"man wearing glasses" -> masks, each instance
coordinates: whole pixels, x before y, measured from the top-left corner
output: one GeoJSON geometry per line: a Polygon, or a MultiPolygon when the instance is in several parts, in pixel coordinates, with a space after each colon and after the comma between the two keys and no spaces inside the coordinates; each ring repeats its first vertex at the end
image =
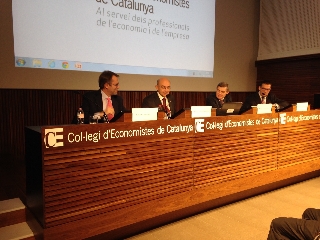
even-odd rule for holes
{"type": "Polygon", "coordinates": [[[142,107],[145,108],[154,108],[156,107],[160,110],[158,111],[162,111],[166,112],[169,117],[173,115],[175,111],[175,101],[174,97],[170,94],[171,87],[170,85],[170,81],[166,78],[161,78],[157,80],[157,84],[155,87],[157,91],[158,92],[152,93],[154,94],[149,95],[143,99],[142,107]]]}
{"type": "Polygon", "coordinates": [[[105,71],[100,74],[98,82],[99,84],[99,90],[89,92],[83,95],[82,108],[84,112],[84,122],[89,124],[89,116],[98,115],[104,121],[109,121],[116,115],[121,112],[125,111],[125,107],[123,105],[123,99],[117,95],[119,87],[119,75],[111,71],[105,71]]]}
{"type": "Polygon", "coordinates": [[[240,110],[240,114],[252,108],[251,107],[251,106],[255,106],[259,104],[267,104],[272,103],[270,104],[275,104],[277,110],[280,110],[290,105],[289,103],[281,99],[277,98],[275,94],[270,94],[271,88],[271,83],[268,81],[263,80],[265,81],[262,81],[259,87],[259,91],[252,94],[247,97],[240,110]]]}

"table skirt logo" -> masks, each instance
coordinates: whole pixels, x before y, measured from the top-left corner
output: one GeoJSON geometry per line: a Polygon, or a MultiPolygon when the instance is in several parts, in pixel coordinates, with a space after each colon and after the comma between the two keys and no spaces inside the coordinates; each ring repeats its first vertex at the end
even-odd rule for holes
{"type": "Polygon", "coordinates": [[[64,146],[63,139],[63,134],[62,136],[63,130],[63,128],[55,128],[51,129],[45,129],[44,143],[46,148],[55,147],[60,147],[64,146]]]}
{"type": "Polygon", "coordinates": [[[200,132],[204,132],[204,119],[195,119],[195,133],[200,132]]]}
{"type": "Polygon", "coordinates": [[[280,116],[280,123],[282,124],[286,124],[286,113],[281,113],[280,116]]]}

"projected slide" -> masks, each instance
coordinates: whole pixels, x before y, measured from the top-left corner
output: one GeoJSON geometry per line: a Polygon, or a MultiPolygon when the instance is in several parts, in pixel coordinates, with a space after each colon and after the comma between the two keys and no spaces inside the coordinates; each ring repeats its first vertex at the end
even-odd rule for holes
{"type": "Polygon", "coordinates": [[[15,67],[23,67],[102,72],[107,69],[119,73],[200,77],[212,77],[214,62],[215,0],[66,0],[12,0],[15,63],[15,67]]]}

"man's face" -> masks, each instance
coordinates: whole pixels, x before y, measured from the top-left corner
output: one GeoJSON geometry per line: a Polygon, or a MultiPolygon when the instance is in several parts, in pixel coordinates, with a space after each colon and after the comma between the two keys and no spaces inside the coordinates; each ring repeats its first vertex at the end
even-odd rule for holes
{"type": "Polygon", "coordinates": [[[160,79],[158,85],[156,85],[156,88],[159,93],[162,97],[166,97],[170,92],[171,86],[170,87],[170,82],[169,80],[164,78],[165,79],[160,79]]]}
{"type": "Polygon", "coordinates": [[[222,87],[218,86],[216,92],[216,97],[220,100],[224,99],[225,97],[229,92],[227,88],[228,87],[222,87]]]}
{"type": "Polygon", "coordinates": [[[271,84],[261,84],[263,85],[259,86],[259,91],[261,96],[267,97],[271,89],[271,84]]]}
{"type": "Polygon", "coordinates": [[[106,83],[105,86],[106,94],[110,96],[113,95],[117,95],[117,94],[119,87],[119,82],[118,77],[114,76],[113,75],[110,83],[111,84],[106,83]]]}

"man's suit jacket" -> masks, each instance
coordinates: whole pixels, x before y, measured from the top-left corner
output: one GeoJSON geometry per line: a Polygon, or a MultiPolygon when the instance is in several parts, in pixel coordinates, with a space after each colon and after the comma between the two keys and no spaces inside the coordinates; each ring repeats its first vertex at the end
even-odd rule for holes
{"type": "MultiPolygon", "coordinates": [[[[240,110],[240,114],[252,108],[251,107],[251,106],[255,106],[262,103],[261,100],[260,96],[258,92],[255,92],[247,97],[240,110]]],[[[266,103],[276,104],[276,103],[280,106],[280,110],[283,108],[288,106],[289,104],[289,103],[283,100],[278,98],[273,94],[268,94],[267,98],[266,99],[266,103]]]]}
{"type": "MultiPolygon", "coordinates": [[[[89,116],[95,115],[94,114],[94,113],[103,111],[103,106],[101,90],[97,90],[97,91],[88,92],[83,95],[82,108],[84,112],[85,123],[89,123],[89,116]]],[[[125,111],[125,107],[123,105],[123,98],[117,95],[112,95],[111,98],[113,107],[116,115],[122,111],[125,111]]]]}
{"type": "MultiPolygon", "coordinates": [[[[211,94],[206,98],[206,106],[212,106],[212,108],[222,108],[222,106],[219,100],[216,96],[216,93],[215,92],[211,94]]],[[[226,95],[224,99],[224,103],[228,102],[232,102],[232,99],[230,93],[226,95]]]]}
{"type": "MultiPolygon", "coordinates": [[[[158,92],[156,92],[149,95],[143,99],[142,107],[145,108],[150,108],[159,107],[160,104],[162,107],[162,102],[161,102],[159,97],[157,93],[158,92]]],[[[166,96],[168,100],[171,113],[172,116],[175,112],[175,100],[173,96],[169,94],[166,96]]]]}

